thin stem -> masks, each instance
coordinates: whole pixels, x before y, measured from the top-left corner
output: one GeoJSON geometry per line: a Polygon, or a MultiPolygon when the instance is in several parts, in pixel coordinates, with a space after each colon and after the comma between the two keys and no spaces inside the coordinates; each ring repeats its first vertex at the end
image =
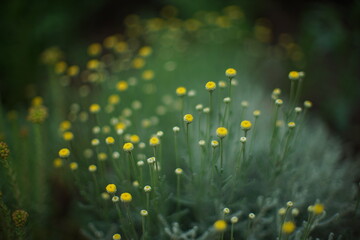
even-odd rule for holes
{"type": "Polygon", "coordinates": [[[220,172],[223,173],[223,138],[220,138],[220,172]]]}

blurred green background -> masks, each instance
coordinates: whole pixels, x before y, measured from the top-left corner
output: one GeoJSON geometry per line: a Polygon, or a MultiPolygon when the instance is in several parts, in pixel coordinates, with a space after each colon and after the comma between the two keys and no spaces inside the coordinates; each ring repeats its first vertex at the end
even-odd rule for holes
{"type": "MultiPolygon", "coordinates": [[[[98,0],[76,1],[64,0],[42,1],[9,0],[0,2],[0,21],[1,37],[0,51],[2,55],[0,59],[0,93],[1,101],[8,110],[25,106],[28,102],[29,98],[41,93],[43,84],[46,79],[46,72],[44,67],[40,62],[40,54],[46,48],[52,46],[59,46],[66,54],[67,61],[71,63],[83,62],[88,44],[100,41],[109,35],[123,31],[123,20],[126,15],[134,13],[144,16],[157,16],[163,6],[169,4],[176,6],[179,10],[180,17],[189,17],[197,10],[219,10],[228,5],[235,4],[241,7],[250,23],[255,23],[257,19],[265,17],[270,21],[273,32],[272,42],[276,42],[278,37],[281,33],[290,33],[300,45],[305,55],[306,63],[303,69],[287,69],[289,70],[304,70],[307,74],[304,91],[304,97],[313,100],[316,113],[327,122],[329,127],[344,140],[347,154],[359,154],[360,144],[360,128],[360,81],[360,1],[289,1],[259,0],[255,1],[205,0],[190,1],[178,0],[153,1],[137,0],[132,1],[98,0]]],[[[266,87],[271,88],[275,85],[287,90],[287,83],[271,73],[271,66],[269,66],[269,83],[266,87]]]]}

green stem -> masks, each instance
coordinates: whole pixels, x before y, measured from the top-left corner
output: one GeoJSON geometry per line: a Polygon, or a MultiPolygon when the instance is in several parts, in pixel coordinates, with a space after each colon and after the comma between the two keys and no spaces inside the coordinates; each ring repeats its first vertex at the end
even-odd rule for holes
{"type": "Polygon", "coordinates": [[[222,143],[223,139],[221,137],[220,140],[220,172],[223,173],[223,141],[222,143]]]}

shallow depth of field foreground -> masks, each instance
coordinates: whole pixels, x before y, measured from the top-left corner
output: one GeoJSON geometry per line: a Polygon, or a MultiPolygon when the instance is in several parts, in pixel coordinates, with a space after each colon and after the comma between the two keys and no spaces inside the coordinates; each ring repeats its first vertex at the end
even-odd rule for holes
{"type": "MultiPolygon", "coordinates": [[[[166,6],[154,17],[132,14],[125,18],[122,30],[88,45],[77,63],[62,46],[46,48],[39,57],[43,65],[43,80],[26,106],[9,109],[5,106],[0,108],[0,239],[30,239],[153,240],[158,239],[181,240],[263,240],[359,239],[359,165],[355,155],[347,154],[342,142],[313,111],[318,102],[303,97],[309,82],[318,81],[306,73],[306,54],[296,40],[287,33],[275,34],[268,20],[249,21],[241,7],[232,5],[216,11],[199,11],[189,18],[183,18],[175,7],[166,6]],[[269,75],[277,77],[277,82],[269,81],[269,75]]],[[[327,91],[326,86],[320,85],[318,92],[327,91]]]]}

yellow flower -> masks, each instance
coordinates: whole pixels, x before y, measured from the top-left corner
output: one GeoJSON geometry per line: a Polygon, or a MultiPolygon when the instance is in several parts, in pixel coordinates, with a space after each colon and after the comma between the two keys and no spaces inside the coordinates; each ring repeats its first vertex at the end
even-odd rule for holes
{"type": "Polygon", "coordinates": [[[185,96],[187,92],[186,88],[184,87],[178,87],[176,90],[176,94],[179,96],[185,96]]]}
{"type": "Polygon", "coordinates": [[[65,131],[70,129],[71,127],[71,122],[66,120],[67,121],[64,121],[60,123],[60,127],[59,127],[61,131],[65,131]]]}
{"type": "Polygon", "coordinates": [[[151,70],[145,70],[142,74],[142,78],[145,80],[150,80],[154,78],[154,72],[151,70]]]}
{"type": "Polygon", "coordinates": [[[140,137],[138,135],[134,134],[130,136],[130,141],[135,144],[139,142],[140,141],[140,137]]]}
{"type": "Polygon", "coordinates": [[[89,111],[92,113],[98,113],[101,109],[100,105],[98,104],[91,104],[89,108],[89,111]]]}
{"type": "Polygon", "coordinates": [[[282,232],[286,234],[290,234],[294,231],[296,227],[294,223],[295,222],[289,221],[285,222],[284,222],[282,226],[282,232]]]}
{"type": "Polygon", "coordinates": [[[219,144],[219,142],[215,140],[212,140],[211,142],[211,146],[214,148],[216,148],[219,144]]]}
{"type": "Polygon", "coordinates": [[[314,205],[312,209],[312,210],[315,215],[319,215],[323,213],[324,211],[324,205],[319,203],[318,203],[314,205]]]}
{"type": "Polygon", "coordinates": [[[253,115],[255,118],[261,115],[261,111],[259,110],[255,110],[253,113],[253,115]]]}
{"type": "Polygon", "coordinates": [[[69,67],[67,71],[67,74],[72,77],[78,75],[79,71],[79,67],[77,65],[73,65],[69,67]]]}
{"type": "Polygon", "coordinates": [[[88,55],[93,56],[99,55],[101,53],[102,49],[101,44],[97,43],[92,43],[94,44],[89,45],[87,52],[88,52],[88,55]]]}
{"type": "Polygon", "coordinates": [[[98,160],[103,161],[105,161],[107,158],[107,154],[103,152],[99,153],[97,157],[98,157],[98,160]]]}
{"type": "Polygon", "coordinates": [[[70,156],[70,150],[67,148],[62,148],[59,152],[59,157],[62,158],[66,158],[70,156]]]}
{"type": "Polygon", "coordinates": [[[97,170],[97,166],[95,165],[90,165],[88,169],[90,172],[95,172],[97,170]]]}
{"type": "Polygon", "coordinates": [[[217,220],[213,225],[214,229],[217,231],[222,232],[226,230],[227,226],[227,225],[226,221],[222,220],[217,220]]]}
{"type": "Polygon", "coordinates": [[[120,200],[123,202],[127,203],[132,201],[132,195],[130,193],[124,192],[126,193],[122,193],[120,196],[120,200]]]}
{"type": "Polygon", "coordinates": [[[149,56],[152,52],[152,48],[149,46],[145,46],[139,49],[139,55],[143,57],[145,57],[149,56]]]}
{"type": "Polygon", "coordinates": [[[117,53],[121,53],[125,52],[128,48],[128,44],[126,42],[122,41],[115,44],[115,50],[117,53]]]}
{"type": "Polygon", "coordinates": [[[232,77],[236,76],[237,72],[236,70],[232,68],[228,68],[225,72],[225,75],[230,78],[234,78],[232,77]]]}
{"type": "Polygon", "coordinates": [[[216,83],[212,81],[208,81],[210,82],[207,82],[205,86],[206,90],[211,91],[212,91],[216,89],[216,83]]]}
{"type": "Polygon", "coordinates": [[[243,120],[245,121],[242,121],[240,125],[243,130],[247,130],[251,129],[252,125],[253,124],[249,121],[247,120],[243,120]]]}
{"type": "Polygon", "coordinates": [[[107,137],[105,140],[106,144],[110,144],[108,145],[113,144],[115,143],[115,139],[112,137],[107,137]]]}
{"type": "Polygon", "coordinates": [[[78,164],[75,162],[71,162],[70,165],[69,164],[71,170],[73,171],[78,169],[78,164]]]}
{"type": "Polygon", "coordinates": [[[133,58],[132,64],[133,68],[138,69],[142,68],[145,64],[145,60],[142,58],[138,57],[134,59],[133,58]]]}
{"type": "Polygon", "coordinates": [[[143,217],[148,216],[148,211],[143,209],[143,210],[140,211],[140,215],[143,216],[143,217]]]}
{"type": "Polygon", "coordinates": [[[74,136],[72,132],[68,131],[66,132],[64,132],[63,135],[63,139],[66,141],[71,141],[72,140],[74,136]]]}
{"type": "Polygon", "coordinates": [[[116,193],[117,189],[115,184],[108,184],[106,187],[106,191],[111,194],[112,194],[116,193]]]}
{"type": "Polygon", "coordinates": [[[41,106],[43,103],[43,98],[39,96],[35,97],[32,99],[31,105],[34,106],[41,106]]]}
{"type": "Polygon", "coordinates": [[[119,81],[116,85],[117,90],[121,92],[124,91],[126,91],[128,88],[128,83],[126,81],[122,80],[123,81],[119,81]]]}
{"type": "Polygon", "coordinates": [[[55,68],[54,70],[56,74],[60,74],[64,73],[67,67],[67,66],[66,62],[62,61],[59,61],[61,62],[56,63],[55,68]]]}
{"type": "Polygon", "coordinates": [[[96,59],[91,59],[93,60],[89,60],[87,63],[87,69],[94,70],[98,69],[100,65],[100,61],[96,59]]]}
{"type": "Polygon", "coordinates": [[[289,128],[291,129],[295,128],[296,125],[295,122],[289,122],[288,125],[289,128]]]}
{"type": "Polygon", "coordinates": [[[114,47],[117,42],[117,37],[115,36],[109,36],[105,38],[103,42],[104,47],[109,49],[114,47]]]}
{"type": "Polygon", "coordinates": [[[187,115],[184,115],[183,119],[186,123],[190,123],[193,122],[194,117],[192,116],[194,115],[189,114],[185,114],[187,115]]]}
{"type": "Polygon", "coordinates": [[[56,158],[53,162],[53,164],[55,168],[59,168],[62,167],[63,163],[62,159],[60,158],[56,158]]]}
{"type": "Polygon", "coordinates": [[[228,132],[228,130],[224,127],[219,127],[218,129],[217,127],[216,133],[218,137],[223,138],[226,136],[227,136],[228,132]]]}
{"type": "Polygon", "coordinates": [[[298,80],[300,76],[299,74],[300,73],[296,71],[292,71],[288,74],[290,75],[288,76],[290,80],[298,80]]]}
{"type": "Polygon", "coordinates": [[[113,240],[120,240],[121,239],[121,235],[117,233],[118,234],[114,234],[113,236],[113,240]]]}
{"type": "Polygon", "coordinates": [[[307,101],[304,102],[304,107],[307,108],[311,108],[312,106],[312,102],[307,100],[307,101]]]}
{"type": "Polygon", "coordinates": [[[109,96],[108,99],[108,103],[112,105],[118,104],[120,102],[120,98],[119,95],[115,94],[113,94],[109,96]]]}
{"type": "Polygon", "coordinates": [[[119,129],[124,130],[126,127],[125,123],[121,122],[120,122],[116,124],[115,127],[116,130],[121,130],[119,129]]]}
{"type": "Polygon", "coordinates": [[[156,146],[160,144],[160,139],[158,137],[154,136],[155,137],[151,137],[149,141],[149,145],[152,146],[156,146]]]}
{"type": "Polygon", "coordinates": [[[134,149],[134,145],[131,143],[125,143],[123,146],[123,150],[127,152],[130,152],[134,149]]]}

